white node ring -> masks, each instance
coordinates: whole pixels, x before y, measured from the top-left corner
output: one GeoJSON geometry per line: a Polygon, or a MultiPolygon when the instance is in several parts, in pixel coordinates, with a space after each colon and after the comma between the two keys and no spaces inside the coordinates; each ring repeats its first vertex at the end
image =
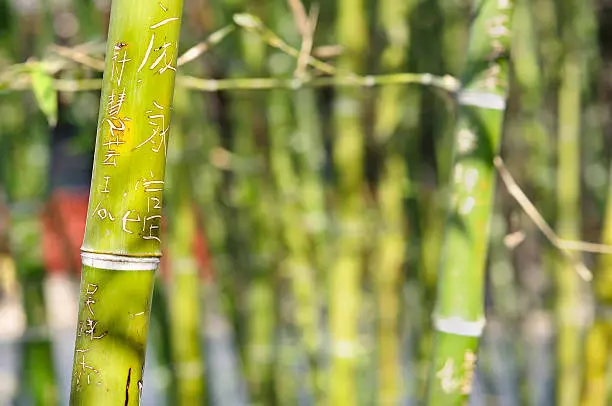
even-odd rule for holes
{"type": "Polygon", "coordinates": [[[160,262],[159,258],[155,257],[148,258],[132,257],[104,254],[91,253],[87,252],[82,252],[81,255],[83,265],[94,268],[110,270],[125,271],[145,271],[156,270],[160,262]]]}

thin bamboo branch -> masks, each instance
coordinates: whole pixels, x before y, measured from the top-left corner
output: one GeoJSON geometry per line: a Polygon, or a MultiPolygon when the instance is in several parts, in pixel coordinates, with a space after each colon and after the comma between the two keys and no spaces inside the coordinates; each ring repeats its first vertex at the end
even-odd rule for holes
{"type": "Polygon", "coordinates": [[[554,246],[559,249],[565,258],[572,263],[580,277],[586,281],[591,281],[593,277],[592,272],[581,262],[572,257],[569,251],[576,251],[607,254],[612,254],[612,246],[594,243],[578,241],[571,241],[560,239],[549,224],[545,220],[541,214],[516,183],[503,163],[503,161],[500,157],[496,157],[494,163],[509,193],[521,207],[526,214],[549,241],[554,246]]]}
{"type": "MultiPolygon", "coordinates": [[[[177,75],[176,84],[192,90],[207,92],[215,92],[223,90],[245,90],[296,89],[304,87],[370,87],[392,85],[408,85],[415,84],[439,88],[450,93],[456,93],[459,89],[457,80],[450,76],[438,76],[429,74],[409,73],[401,73],[399,74],[355,76],[348,77],[342,76],[311,78],[273,78],[265,77],[253,78],[215,79],[206,79],[185,75],[177,75]]],[[[64,79],[54,79],[53,84],[55,89],[61,92],[74,92],[100,90],[102,83],[102,79],[82,79],[78,80],[64,79]]],[[[16,77],[4,79],[4,83],[0,82],[0,90],[6,89],[16,91],[23,91],[31,88],[31,83],[29,79],[29,74],[23,74],[16,77]]]]}
{"type": "Polygon", "coordinates": [[[205,40],[197,44],[186,51],[182,55],[177,58],[177,66],[181,66],[189,62],[194,60],[206,52],[212,47],[218,44],[230,34],[236,28],[232,25],[228,25],[218,30],[213,33],[205,40]]]}

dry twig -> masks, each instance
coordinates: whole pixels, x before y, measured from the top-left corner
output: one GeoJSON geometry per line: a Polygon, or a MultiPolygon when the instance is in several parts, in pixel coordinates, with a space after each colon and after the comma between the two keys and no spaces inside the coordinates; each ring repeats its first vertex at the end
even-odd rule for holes
{"type": "Polygon", "coordinates": [[[565,258],[573,264],[577,272],[584,281],[591,281],[593,276],[591,271],[587,268],[585,264],[575,258],[571,253],[574,251],[602,254],[612,254],[612,246],[602,244],[579,241],[572,241],[559,238],[537,209],[521,189],[505,166],[501,157],[498,156],[494,158],[494,164],[509,193],[515,200],[527,215],[550,242],[554,246],[562,253],[565,258]]]}

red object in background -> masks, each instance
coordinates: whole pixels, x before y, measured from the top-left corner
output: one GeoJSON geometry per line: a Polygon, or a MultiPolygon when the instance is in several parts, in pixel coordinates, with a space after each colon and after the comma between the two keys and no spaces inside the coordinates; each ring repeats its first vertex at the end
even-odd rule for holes
{"type": "MultiPolygon", "coordinates": [[[[88,204],[88,193],[84,191],[74,191],[58,189],[52,193],[43,216],[43,254],[46,270],[53,274],[59,274],[71,271],[78,275],[81,269],[80,250],[85,230],[88,204]]],[[[201,228],[199,226],[191,248],[200,267],[200,277],[209,282],[214,277],[207,244],[201,228]]],[[[169,270],[168,253],[164,250],[161,260],[160,273],[162,278],[167,279],[169,270]]],[[[166,219],[165,216],[162,220],[162,234],[166,234],[166,219]]]]}
{"type": "MultiPolygon", "coordinates": [[[[196,214],[198,226],[196,230],[196,234],[193,240],[191,249],[197,263],[199,271],[199,275],[202,280],[206,282],[211,282],[214,277],[214,273],[206,239],[201,224],[200,217],[197,213],[197,209],[194,207],[196,214]]],[[[163,245],[160,267],[160,274],[163,279],[166,280],[171,277],[171,260],[172,252],[168,252],[165,245],[163,245]]],[[[167,220],[165,216],[162,219],[162,241],[166,238],[167,220]]]]}
{"type": "Polygon", "coordinates": [[[85,229],[89,196],[87,191],[75,191],[58,189],[52,192],[43,216],[43,256],[47,271],[54,274],[72,272],[79,274],[81,267],[80,250],[85,229]]]}
{"type": "Polygon", "coordinates": [[[200,270],[200,278],[207,282],[211,282],[213,280],[214,274],[209,254],[207,243],[202,231],[198,229],[198,232],[193,242],[193,251],[200,270]]]}

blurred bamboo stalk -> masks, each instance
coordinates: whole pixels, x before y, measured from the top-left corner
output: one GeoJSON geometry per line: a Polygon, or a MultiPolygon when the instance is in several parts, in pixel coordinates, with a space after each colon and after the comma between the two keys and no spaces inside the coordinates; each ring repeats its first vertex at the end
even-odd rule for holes
{"type": "MultiPolygon", "coordinates": [[[[10,210],[10,244],[18,275],[26,318],[27,327],[22,346],[23,361],[22,378],[26,396],[35,406],[54,406],[60,403],[58,390],[56,383],[51,341],[44,292],[44,281],[46,274],[43,262],[41,237],[42,233],[42,212],[47,189],[48,146],[46,141],[48,129],[40,123],[40,119],[26,121],[21,111],[14,109],[8,116],[11,120],[2,120],[4,124],[0,131],[10,137],[12,154],[9,158],[13,168],[18,168],[7,181],[10,210]]],[[[14,95],[18,99],[24,100],[24,96],[14,95]]],[[[19,101],[16,106],[24,106],[19,101]]]]}
{"type": "Polygon", "coordinates": [[[169,240],[167,245],[170,265],[169,299],[170,323],[173,369],[176,375],[176,384],[174,404],[184,406],[205,404],[204,358],[201,346],[202,338],[200,324],[204,317],[200,314],[201,302],[201,284],[198,264],[194,255],[193,249],[197,231],[197,223],[193,205],[187,157],[188,144],[184,133],[186,113],[189,109],[189,96],[184,89],[175,92],[174,104],[177,117],[173,126],[172,135],[168,158],[168,184],[167,203],[170,226],[169,240]]]}
{"type": "MultiPolygon", "coordinates": [[[[558,169],[557,174],[557,233],[563,238],[577,240],[580,235],[580,147],[579,141],[580,125],[580,81],[581,73],[575,56],[567,55],[563,64],[559,97],[558,169]]],[[[578,275],[567,261],[560,259],[556,269],[558,296],[557,300],[558,334],[558,370],[557,401],[560,406],[575,405],[579,403],[581,375],[581,349],[580,331],[582,317],[579,311],[581,307],[581,281],[578,275]]]]}
{"type": "MultiPolygon", "coordinates": [[[[363,216],[366,208],[364,202],[364,170],[363,166],[365,137],[362,127],[361,118],[363,111],[363,93],[358,89],[335,89],[333,107],[333,161],[336,172],[338,201],[335,210],[336,233],[336,255],[329,271],[329,315],[331,338],[331,366],[329,378],[329,405],[345,404],[350,405],[358,405],[358,389],[356,385],[356,373],[359,354],[359,345],[357,331],[359,320],[359,305],[361,298],[361,279],[363,264],[365,226],[363,216]]],[[[368,42],[365,0],[338,0],[337,5],[336,36],[338,44],[344,48],[344,53],[338,58],[338,69],[358,73],[363,69],[368,42]]]]}
{"type": "MultiPolygon", "coordinates": [[[[465,51],[468,47],[471,13],[479,8],[480,0],[458,0],[450,2],[439,1],[438,7],[442,26],[441,45],[440,54],[442,69],[445,74],[460,78],[464,70],[467,57],[465,51]]],[[[457,117],[457,106],[450,106],[443,100],[436,99],[434,105],[439,110],[432,113],[436,115],[437,120],[432,124],[437,137],[435,150],[438,181],[442,188],[443,196],[451,176],[454,138],[455,121],[457,117]]],[[[437,217],[443,217],[443,213],[446,207],[433,204],[433,208],[439,212],[437,217]]],[[[440,222],[436,227],[443,228],[444,224],[440,222]]],[[[442,231],[438,231],[441,236],[442,231]]]]}
{"type": "MultiPolygon", "coordinates": [[[[610,393],[608,389],[608,373],[610,362],[608,357],[603,354],[610,354],[612,335],[612,324],[609,317],[609,311],[612,306],[612,255],[605,254],[598,257],[597,269],[594,273],[595,319],[587,333],[585,342],[583,386],[581,396],[581,406],[603,406],[610,403],[610,393]]],[[[602,230],[602,243],[608,245],[612,244],[612,164],[608,174],[608,186],[602,230]]]]}
{"type": "MultiPolygon", "coordinates": [[[[598,258],[598,272],[595,273],[594,288],[596,303],[595,319],[587,334],[585,343],[583,388],[580,406],[603,406],[608,404],[610,398],[607,381],[609,362],[609,358],[604,355],[610,353],[612,334],[612,326],[609,320],[609,310],[612,303],[612,255],[603,255],[598,258]]],[[[602,227],[602,244],[612,244],[612,180],[612,166],[608,180],[608,192],[605,210],[605,215],[602,227]]]]}
{"type": "MultiPolygon", "coordinates": [[[[20,346],[22,358],[19,395],[23,396],[22,400],[37,406],[58,406],[61,401],[55,373],[55,367],[46,299],[44,289],[46,274],[42,249],[43,211],[48,192],[49,148],[48,140],[50,129],[36,110],[35,103],[46,103],[53,106],[58,96],[52,92],[41,98],[42,90],[40,75],[33,82],[34,99],[28,95],[9,95],[0,106],[5,117],[0,122],[0,137],[5,138],[8,153],[5,157],[10,170],[3,174],[9,208],[9,245],[20,287],[23,306],[26,318],[26,330],[20,346]]],[[[31,51],[40,51],[53,36],[52,25],[47,21],[33,24],[34,15],[22,12],[15,3],[3,5],[8,15],[14,13],[14,25],[2,35],[7,41],[15,41],[8,52],[17,59],[21,59],[31,51]],[[39,30],[45,32],[46,36],[37,35],[39,30]]],[[[48,13],[49,6],[45,4],[41,12],[48,13]]],[[[42,81],[51,80],[47,76],[42,81]]]]}
{"type": "MultiPolygon", "coordinates": [[[[382,174],[378,184],[377,197],[379,220],[375,223],[377,228],[372,267],[375,278],[377,301],[378,345],[378,384],[377,405],[395,405],[399,403],[404,392],[401,377],[400,318],[402,277],[405,272],[408,223],[405,213],[408,184],[408,172],[406,148],[408,137],[415,137],[415,134],[398,133],[403,110],[402,105],[406,100],[407,88],[396,86],[381,86],[376,104],[374,138],[384,152],[382,174]]],[[[401,2],[393,0],[383,0],[378,3],[378,23],[385,32],[387,43],[379,62],[379,69],[384,73],[399,72],[406,68],[410,43],[410,32],[406,22],[410,20],[410,16],[417,3],[411,1],[401,2]]]]}
{"type": "MultiPolygon", "coordinates": [[[[244,287],[243,307],[245,314],[244,356],[246,374],[252,403],[262,405],[271,402],[274,397],[273,369],[274,365],[274,335],[276,324],[274,289],[275,285],[276,273],[274,269],[277,243],[276,228],[276,220],[272,215],[273,188],[267,177],[268,173],[262,151],[267,144],[264,95],[260,92],[249,93],[243,92],[233,92],[231,96],[231,106],[233,122],[233,152],[239,158],[249,162],[251,170],[236,173],[234,194],[239,228],[233,231],[238,233],[238,242],[243,247],[248,247],[241,260],[244,287]]],[[[266,46],[257,35],[245,30],[239,32],[240,47],[243,63],[241,71],[253,75],[261,75],[265,71],[266,46]]],[[[263,3],[257,0],[243,0],[238,3],[259,18],[264,12],[263,3]]]]}
{"type": "MultiPolygon", "coordinates": [[[[586,2],[569,0],[561,3],[560,7],[562,47],[558,94],[558,109],[556,193],[557,208],[556,229],[560,238],[578,240],[581,235],[581,163],[581,149],[580,135],[582,124],[583,84],[586,73],[583,68],[584,40],[581,36],[581,26],[584,22],[583,15],[586,2]]],[[[579,276],[565,260],[560,259],[555,268],[555,274],[557,293],[556,303],[557,331],[557,379],[556,402],[559,406],[579,405],[580,401],[582,374],[582,334],[585,323],[583,309],[583,284],[579,276]]],[[[575,253],[573,257],[580,262],[580,253],[575,253]]]]}
{"type": "MultiPolygon", "coordinates": [[[[281,205],[282,232],[287,251],[283,263],[283,270],[291,284],[292,322],[297,332],[297,345],[290,361],[294,375],[298,367],[306,372],[295,377],[296,397],[305,396],[311,399],[313,404],[323,404],[323,384],[320,372],[320,355],[322,336],[320,332],[320,297],[322,293],[319,270],[322,265],[326,227],[323,176],[321,169],[323,158],[321,127],[313,89],[303,88],[290,92],[282,88],[270,91],[268,114],[271,164],[281,205]],[[305,362],[295,355],[302,355],[305,362]]],[[[318,8],[311,8],[308,13],[300,1],[288,1],[292,9],[295,28],[285,36],[301,40],[302,46],[296,65],[290,56],[277,53],[274,57],[276,62],[272,66],[274,75],[280,77],[306,78],[311,75],[305,62],[310,54],[318,16],[318,8]]],[[[274,13],[277,30],[282,33],[283,26],[287,27],[285,6],[277,6],[274,13]]]]}
{"type": "MultiPolygon", "coordinates": [[[[609,312],[612,295],[610,288],[612,256],[605,254],[598,257],[594,274],[593,289],[595,306],[594,317],[585,337],[583,359],[584,364],[582,381],[581,406],[601,406],[609,404],[612,399],[609,388],[609,375],[610,359],[601,355],[608,354],[611,348],[612,332],[612,323],[610,323],[609,312]]],[[[595,12],[595,5],[588,1],[588,7],[583,8],[584,18],[580,23],[580,37],[584,39],[582,50],[582,66],[584,70],[585,86],[583,90],[585,108],[583,112],[584,124],[581,131],[590,135],[584,145],[585,152],[583,158],[588,170],[598,164],[606,141],[605,130],[611,124],[608,115],[593,114],[593,110],[598,112],[604,103],[609,102],[609,84],[601,78],[607,77],[607,71],[601,67],[606,66],[605,47],[595,42],[597,31],[605,28],[605,20],[598,21],[601,11],[595,12]]],[[[601,238],[603,244],[610,244],[612,240],[612,183],[610,162],[608,157],[608,187],[604,196],[604,208],[601,238]]],[[[595,178],[587,175],[584,179],[587,187],[596,185],[595,178]]],[[[589,224],[587,216],[585,223],[589,224]]]]}
{"type": "Polygon", "coordinates": [[[473,92],[474,99],[460,102],[451,179],[451,202],[446,224],[436,306],[433,316],[435,332],[433,357],[429,377],[427,404],[431,406],[444,405],[458,405],[465,402],[472,390],[479,341],[484,325],[484,295],[485,265],[495,186],[493,159],[500,147],[508,82],[507,61],[509,49],[509,29],[513,6],[513,1],[483,0],[475,5],[477,14],[471,27],[466,66],[462,80],[464,92],[473,92]]]}
{"type": "MultiPolygon", "coordinates": [[[[609,404],[610,398],[607,380],[609,365],[609,357],[604,355],[610,353],[612,336],[612,324],[609,319],[609,310],[612,305],[612,255],[603,255],[598,258],[598,272],[595,273],[594,286],[596,305],[595,321],[588,332],[585,343],[584,376],[584,384],[580,406],[603,406],[609,404]]],[[[612,244],[612,167],[611,165],[608,180],[608,193],[606,203],[604,220],[602,226],[602,244],[612,244]]]]}

